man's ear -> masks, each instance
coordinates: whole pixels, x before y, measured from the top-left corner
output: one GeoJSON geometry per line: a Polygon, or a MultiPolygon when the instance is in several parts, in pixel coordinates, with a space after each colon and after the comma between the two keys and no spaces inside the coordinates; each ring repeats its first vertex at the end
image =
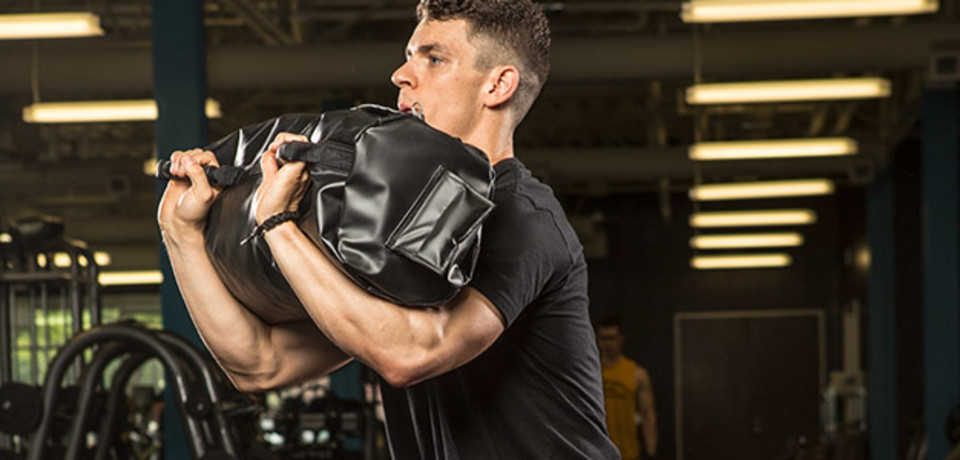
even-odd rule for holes
{"type": "Polygon", "coordinates": [[[513,66],[498,66],[490,71],[488,81],[484,88],[484,105],[494,108],[499,107],[508,102],[515,95],[520,83],[520,74],[517,68],[513,66]]]}

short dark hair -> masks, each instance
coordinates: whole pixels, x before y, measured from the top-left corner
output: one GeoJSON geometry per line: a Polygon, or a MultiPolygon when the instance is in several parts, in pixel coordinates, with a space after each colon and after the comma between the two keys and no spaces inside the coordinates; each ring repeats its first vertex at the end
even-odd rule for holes
{"type": "Polygon", "coordinates": [[[420,0],[417,10],[417,21],[432,20],[442,21],[461,19],[469,23],[471,36],[484,35],[505,52],[496,53],[482,52],[476,65],[485,71],[514,57],[519,59],[520,82],[513,99],[509,103],[518,115],[517,122],[523,119],[535,101],[547,79],[550,69],[550,51],[551,41],[549,23],[541,8],[531,0],[420,0]]]}
{"type": "Polygon", "coordinates": [[[603,328],[616,327],[622,331],[622,320],[620,316],[615,314],[609,314],[602,317],[596,324],[596,329],[603,328]]]}

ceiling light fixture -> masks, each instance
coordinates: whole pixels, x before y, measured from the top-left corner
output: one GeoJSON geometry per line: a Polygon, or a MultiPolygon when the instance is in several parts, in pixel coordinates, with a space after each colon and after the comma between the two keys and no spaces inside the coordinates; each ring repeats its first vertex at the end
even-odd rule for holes
{"type": "Polygon", "coordinates": [[[690,243],[691,247],[697,249],[721,249],[744,248],[781,247],[797,247],[802,245],[804,241],[803,236],[795,232],[793,233],[740,234],[714,235],[701,235],[691,238],[690,243]]]}
{"type": "Polygon", "coordinates": [[[27,39],[62,38],[92,36],[103,36],[104,32],[100,25],[100,19],[98,15],[90,13],[38,13],[36,14],[10,14],[0,15],[0,39],[27,39]]]}
{"type": "Polygon", "coordinates": [[[696,269],[704,270],[713,269],[734,269],[757,268],[767,268],[786,267],[792,264],[792,259],[788,254],[780,253],[772,253],[768,254],[745,254],[718,256],[694,256],[691,261],[691,266],[696,269]]]}
{"type": "Polygon", "coordinates": [[[939,5],[937,0],[693,0],[683,4],[682,17],[685,22],[694,23],[731,22],[777,20],[789,20],[823,18],[867,16],[904,15],[930,13],[936,12],[939,5]]]}
{"type": "Polygon", "coordinates": [[[689,159],[697,161],[784,158],[815,157],[852,155],[858,153],[858,144],[854,139],[839,137],[837,138],[798,139],[711,142],[704,142],[693,144],[689,149],[689,159]]]}
{"type": "Polygon", "coordinates": [[[133,285],[148,285],[161,284],[163,281],[163,276],[160,270],[150,270],[146,271],[133,271],[101,272],[99,275],[99,281],[102,286],[133,285]]]}
{"type": "MultiPolygon", "coordinates": [[[[152,99],[137,100],[85,101],[36,103],[23,108],[23,120],[30,123],[62,123],[85,122],[140,121],[157,120],[158,112],[156,101],[152,99]]],[[[207,99],[205,105],[205,111],[208,118],[220,118],[222,114],[219,102],[212,99],[207,99]]]]}
{"type": "Polygon", "coordinates": [[[690,226],[697,228],[734,227],[769,226],[802,225],[809,225],[816,222],[817,218],[815,211],[805,209],[787,210],[743,211],[721,212],[700,212],[692,214],[690,218],[690,226]]]}
{"type": "Polygon", "coordinates": [[[689,195],[692,200],[699,201],[705,201],[767,198],[824,195],[834,193],[834,183],[827,179],[779,181],[763,182],[714,184],[696,186],[690,190],[689,195]]]}
{"type": "Polygon", "coordinates": [[[689,105],[750,103],[787,102],[830,100],[839,100],[885,98],[891,96],[891,82],[883,78],[842,78],[840,79],[821,79],[719,83],[700,84],[692,86],[686,90],[686,100],[689,105]]]}

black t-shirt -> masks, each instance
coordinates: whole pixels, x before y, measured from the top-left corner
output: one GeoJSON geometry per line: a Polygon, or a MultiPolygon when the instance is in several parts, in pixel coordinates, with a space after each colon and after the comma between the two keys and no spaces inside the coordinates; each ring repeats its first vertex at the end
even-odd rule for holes
{"type": "Polygon", "coordinates": [[[619,455],[606,432],[600,361],[588,312],[587,269],[581,246],[552,190],[531,176],[530,172],[516,159],[506,159],[495,165],[496,179],[493,197],[496,206],[483,227],[481,252],[471,286],[481,292],[501,311],[508,327],[488,350],[462,367],[404,390],[381,382],[390,448],[394,459],[481,460],[508,459],[619,459],[619,455]]]}

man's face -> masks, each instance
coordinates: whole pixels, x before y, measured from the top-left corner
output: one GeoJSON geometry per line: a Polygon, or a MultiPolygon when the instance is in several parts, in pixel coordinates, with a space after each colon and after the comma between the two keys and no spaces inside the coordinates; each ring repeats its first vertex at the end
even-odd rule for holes
{"type": "Polygon", "coordinates": [[[618,327],[616,326],[603,326],[597,328],[597,340],[600,353],[605,356],[611,357],[615,357],[620,354],[623,340],[618,327]]]}
{"type": "Polygon", "coordinates": [[[469,24],[463,20],[435,21],[429,20],[419,23],[412,35],[405,50],[406,62],[395,71],[390,80],[399,88],[398,109],[407,112],[413,111],[415,104],[419,104],[425,119],[429,125],[454,137],[464,138],[475,126],[475,119],[482,107],[481,98],[485,74],[474,67],[479,53],[468,38],[469,24]]]}

